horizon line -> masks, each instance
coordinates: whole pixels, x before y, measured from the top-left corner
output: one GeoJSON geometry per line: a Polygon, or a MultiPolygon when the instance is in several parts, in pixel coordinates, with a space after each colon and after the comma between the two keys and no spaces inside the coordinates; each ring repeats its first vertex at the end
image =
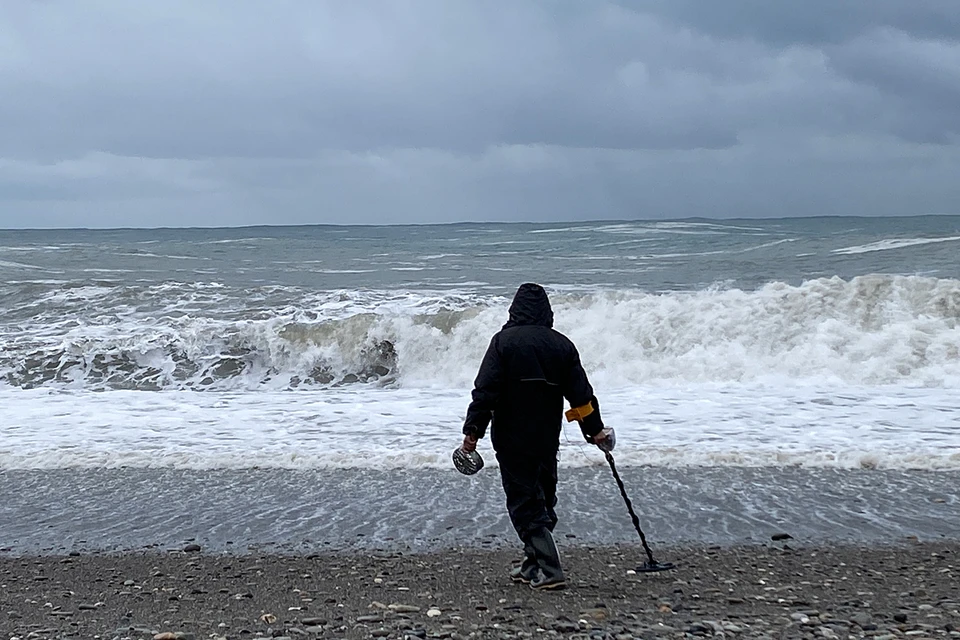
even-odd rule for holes
{"type": "Polygon", "coordinates": [[[249,224],[222,226],[154,226],[98,227],[0,227],[0,231],[150,231],[177,230],[236,230],[245,229],[322,227],[345,228],[372,227],[424,227],[447,226],[488,225],[553,225],[576,224],[610,224],[695,221],[700,222],[723,222],[793,220],[807,219],[811,220],[824,219],[883,219],[941,217],[959,217],[960,213],[924,213],[920,214],[876,215],[841,215],[837,214],[800,216],[738,217],[710,217],[696,216],[673,218],[592,219],[586,220],[542,221],[521,220],[507,221],[467,221],[422,223],[414,222],[370,223],[302,223],[280,224],[249,224]]]}

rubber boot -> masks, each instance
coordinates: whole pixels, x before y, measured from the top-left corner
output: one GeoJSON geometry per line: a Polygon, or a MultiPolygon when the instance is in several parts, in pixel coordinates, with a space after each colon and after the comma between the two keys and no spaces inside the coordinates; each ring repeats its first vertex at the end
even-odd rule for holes
{"type": "Polygon", "coordinates": [[[561,565],[560,556],[551,532],[546,528],[540,528],[530,536],[529,544],[534,550],[539,570],[537,577],[532,580],[530,585],[533,589],[542,590],[557,590],[566,588],[565,578],[561,565]]]}
{"type": "Polygon", "coordinates": [[[524,559],[519,567],[514,567],[510,572],[510,576],[513,581],[519,583],[528,584],[536,578],[539,572],[539,567],[533,547],[529,544],[525,544],[524,549],[524,559]]]}

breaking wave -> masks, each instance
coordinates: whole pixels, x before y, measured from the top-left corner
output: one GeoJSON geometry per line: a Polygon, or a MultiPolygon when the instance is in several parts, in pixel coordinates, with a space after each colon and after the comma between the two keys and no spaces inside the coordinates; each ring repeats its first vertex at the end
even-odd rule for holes
{"type": "MultiPolygon", "coordinates": [[[[227,287],[171,284],[142,289],[108,286],[34,291],[0,330],[0,379],[15,387],[61,386],[89,389],[162,389],[235,390],[303,388],[362,383],[408,387],[469,387],[490,336],[505,321],[508,299],[444,293],[378,292],[311,293],[278,287],[252,292],[234,291],[227,287]]],[[[896,384],[960,387],[960,281],[912,276],[869,275],[846,280],[835,277],[811,280],[797,286],[774,282],[752,291],[717,287],[700,291],[655,293],[634,290],[552,293],[558,329],[575,340],[591,376],[610,386],[667,382],[738,382],[771,378],[831,380],[857,384],[896,384]]]]}

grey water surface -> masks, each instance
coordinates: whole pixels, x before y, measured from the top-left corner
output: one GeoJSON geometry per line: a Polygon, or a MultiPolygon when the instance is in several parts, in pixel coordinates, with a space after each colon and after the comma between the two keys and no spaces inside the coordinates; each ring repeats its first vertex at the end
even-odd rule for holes
{"type": "MultiPolygon", "coordinates": [[[[9,554],[121,551],[152,547],[174,550],[193,540],[211,552],[241,552],[256,549],[292,554],[325,550],[392,549],[424,550],[462,546],[501,546],[517,542],[506,516],[497,469],[488,469],[471,478],[449,470],[386,471],[356,470],[233,470],[195,471],[164,469],[62,470],[50,471],[0,471],[0,550],[9,554]]],[[[620,470],[649,541],[658,545],[763,543],[774,533],[787,532],[801,543],[826,542],[887,543],[913,536],[923,539],[960,539],[960,472],[938,472],[780,468],[669,468],[631,467],[620,470]]],[[[558,537],[562,544],[584,545],[639,541],[607,467],[561,469],[558,537]]]]}

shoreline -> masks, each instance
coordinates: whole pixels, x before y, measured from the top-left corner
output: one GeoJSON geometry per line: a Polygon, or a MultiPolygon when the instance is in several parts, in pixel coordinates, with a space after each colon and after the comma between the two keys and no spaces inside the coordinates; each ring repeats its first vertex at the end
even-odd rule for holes
{"type": "Polygon", "coordinates": [[[924,541],[904,539],[888,544],[808,543],[791,539],[781,543],[728,546],[705,545],[654,546],[656,559],[678,563],[675,570],[656,574],[629,573],[646,558],[640,545],[590,546],[566,542],[560,546],[570,588],[559,593],[540,593],[510,582],[505,573],[519,556],[519,548],[461,548],[415,553],[347,551],[277,555],[268,553],[210,554],[204,550],[0,556],[0,638],[182,638],[435,638],[628,638],[632,637],[859,638],[960,637],[960,541],[924,541]]]}
{"type": "MultiPolygon", "coordinates": [[[[344,470],[220,470],[134,469],[82,470],[67,469],[51,471],[0,471],[0,553],[88,553],[145,549],[174,550],[194,541],[210,552],[305,554],[340,549],[358,553],[378,549],[419,552],[440,551],[464,544],[464,535],[486,548],[515,544],[515,535],[507,517],[499,474],[486,472],[466,478],[452,469],[406,471],[344,470]]],[[[650,544],[683,546],[757,544],[769,541],[773,533],[786,532],[811,544],[880,544],[914,535],[923,540],[960,539],[960,472],[805,469],[726,468],[676,469],[625,466],[620,471],[650,544]]],[[[608,468],[565,468],[558,483],[558,540],[599,545],[634,544],[638,539],[608,468]]]]}

